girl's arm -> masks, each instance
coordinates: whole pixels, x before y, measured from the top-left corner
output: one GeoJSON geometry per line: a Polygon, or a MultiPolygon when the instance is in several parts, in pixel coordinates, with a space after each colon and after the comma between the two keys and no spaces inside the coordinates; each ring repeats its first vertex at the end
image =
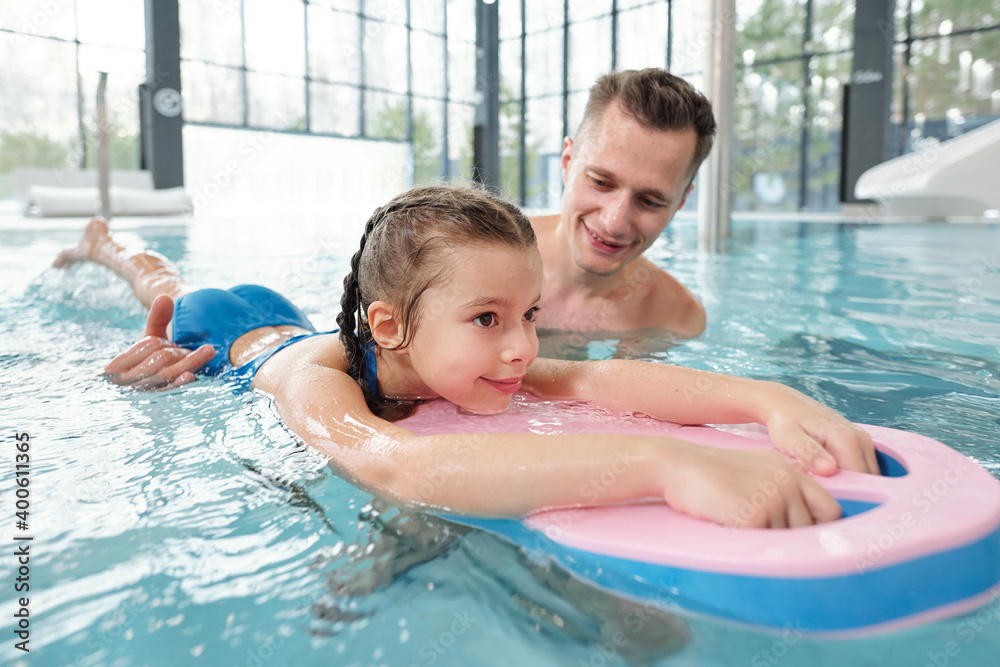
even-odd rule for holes
{"type": "Polygon", "coordinates": [[[255,381],[261,389],[272,394],[281,419],[307,443],[329,457],[333,466],[354,483],[398,504],[429,506],[455,512],[496,516],[518,516],[544,508],[607,504],[657,496],[678,510],[720,523],[766,527],[805,525],[839,517],[839,506],[821,487],[784,457],[772,451],[728,452],[664,437],[611,436],[607,435],[567,436],[520,434],[459,434],[420,436],[371,414],[356,383],[334,365],[300,360],[272,367],[283,353],[279,353],[261,369],[255,381]],[[771,489],[763,507],[746,501],[764,488],[771,489]]]}
{"type": "Polygon", "coordinates": [[[755,380],[662,364],[622,360],[579,362],[538,359],[532,364],[523,387],[542,396],[583,399],[604,407],[641,412],[656,418],[683,424],[744,423],[754,422],[766,425],[777,448],[795,459],[808,471],[824,475],[834,474],[839,466],[846,469],[877,474],[879,470],[870,436],[837,413],[799,392],[778,383],[755,380]]]}

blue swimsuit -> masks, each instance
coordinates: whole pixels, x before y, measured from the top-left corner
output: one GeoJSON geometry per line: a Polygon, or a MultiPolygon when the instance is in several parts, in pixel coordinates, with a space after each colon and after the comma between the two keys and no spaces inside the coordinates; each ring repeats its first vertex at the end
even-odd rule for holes
{"type": "MultiPolygon", "coordinates": [[[[317,332],[305,314],[286,298],[273,290],[258,285],[244,284],[225,290],[209,288],[182,295],[175,303],[172,334],[173,342],[182,347],[194,350],[206,343],[214,347],[217,353],[202,371],[210,375],[224,374],[228,378],[251,380],[261,365],[277,352],[292,344],[313,336],[334,333],[338,331],[317,332]],[[229,362],[229,349],[236,339],[253,329],[280,325],[292,325],[311,332],[291,338],[239,368],[233,368],[229,362]]],[[[376,362],[373,343],[365,348],[365,380],[373,394],[377,392],[376,362]]]]}

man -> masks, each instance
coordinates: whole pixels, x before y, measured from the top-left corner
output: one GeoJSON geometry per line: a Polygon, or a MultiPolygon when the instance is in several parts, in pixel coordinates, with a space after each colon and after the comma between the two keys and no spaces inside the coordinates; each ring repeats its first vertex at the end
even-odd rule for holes
{"type": "Polygon", "coordinates": [[[601,77],[591,91],[584,117],[574,138],[565,138],[561,162],[564,185],[561,214],[533,218],[543,263],[542,302],[537,318],[540,327],[585,331],[661,328],[689,338],[703,333],[705,326],[705,310],[697,298],[674,277],[642,256],[664,230],[691,191],[693,178],[712,146],[716,125],[709,101],[685,81],[659,68],[614,72],[601,77]]]}

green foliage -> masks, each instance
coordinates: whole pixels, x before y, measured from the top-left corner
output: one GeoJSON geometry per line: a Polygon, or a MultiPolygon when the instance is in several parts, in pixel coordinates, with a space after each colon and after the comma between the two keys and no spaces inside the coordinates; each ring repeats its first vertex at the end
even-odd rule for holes
{"type": "Polygon", "coordinates": [[[64,168],[71,159],[72,147],[67,143],[55,141],[46,136],[38,135],[31,132],[12,132],[0,131],[0,174],[6,174],[19,167],[64,168]]]}
{"type": "MultiPolygon", "coordinates": [[[[427,115],[419,110],[414,110],[412,116],[412,136],[411,140],[414,158],[413,171],[414,184],[425,183],[441,177],[441,150],[443,143],[427,115]]],[[[367,136],[390,139],[406,140],[406,119],[407,105],[405,100],[401,99],[396,102],[385,105],[375,114],[368,128],[367,136]]]]}

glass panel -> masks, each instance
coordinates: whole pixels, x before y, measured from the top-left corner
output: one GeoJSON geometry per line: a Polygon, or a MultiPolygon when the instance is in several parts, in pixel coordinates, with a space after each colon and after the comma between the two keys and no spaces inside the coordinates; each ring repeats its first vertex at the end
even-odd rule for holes
{"type": "Polygon", "coordinates": [[[709,42],[711,26],[709,19],[709,4],[699,0],[673,0],[672,17],[674,25],[670,66],[671,72],[691,80],[690,75],[702,72],[706,56],[705,48],[709,42]],[[676,28],[683,25],[682,29],[676,28]]]}
{"type": "Polygon", "coordinates": [[[475,43],[476,33],[475,3],[467,0],[449,0],[447,7],[447,34],[449,41],[449,49],[451,40],[457,40],[475,43]]]}
{"type": "Polygon", "coordinates": [[[407,115],[408,111],[407,98],[402,95],[397,95],[372,91],[365,91],[364,95],[365,115],[365,137],[403,140],[407,140],[407,115]]]}
{"type": "MultiPolygon", "coordinates": [[[[12,30],[31,35],[48,36],[71,40],[76,38],[76,19],[75,4],[70,2],[55,3],[50,0],[20,0],[16,2],[0,2],[0,28],[12,30]]],[[[21,39],[21,35],[10,35],[10,39],[15,41],[21,39]]]]}
{"type": "Polygon", "coordinates": [[[413,99],[413,135],[414,183],[426,183],[442,177],[443,163],[443,149],[445,102],[436,100],[413,99]]]}
{"type": "Polygon", "coordinates": [[[472,176],[473,144],[473,129],[475,110],[473,105],[456,103],[448,103],[448,131],[449,135],[448,156],[448,178],[471,180],[472,176]]]}
{"type": "Polygon", "coordinates": [[[304,6],[301,0],[244,0],[244,11],[246,66],[253,71],[304,77],[305,73],[304,13],[304,6]]]}
{"type": "Polygon", "coordinates": [[[311,130],[315,132],[337,134],[347,136],[357,136],[360,131],[360,90],[354,87],[313,82],[310,86],[311,130]]]}
{"type": "Polygon", "coordinates": [[[801,63],[796,62],[745,69],[743,75],[737,78],[733,188],[733,210],[796,210],[799,202],[799,177],[802,113],[802,94],[798,82],[801,77],[801,63]]]}
{"type": "Polygon", "coordinates": [[[654,4],[666,5],[671,0],[617,0],[617,7],[619,12],[640,6],[654,4]]]}
{"type": "Polygon", "coordinates": [[[182,61],[181,68],[184,101],[183,116],[186,121],[209,122],[232,125],[244,125],[244,103],[243,74],[240,70],[192,61],[182,61]]]}
{"type": "Polygon", "coordinates": [[[354,13],[358,13],[360,10],[359,0],[308,0],[308,4],[320,7],[332,8],[354,13]]]}
{"type": "Polygon", "coordinates": [[[410,0],[410,22],[413,30],[425,30],[443,36],[445,29],[444,21],[445,15],[445,6],[443,0],[410,0]]]}
{"type": "Polygon", "coordinates": [[[228,4],[219,4],[212,0],[179,0],[179,11],[181,46],[181,58],[203,60],[216,64],[240,67],[243,63],[242,26],[241,14],[238,5],[234,7],[228,4]]]}
{"type": "Polygon", "coordinates": [[[365,77],[365,85],[400,93],[407,93],[407,31],[404,26],[363,20],[364,38],[363,42],[365,77]]]}
{"type": "Polygon", "coordinates": [[[525,42],[526,60],[531,66],[526,68],[526,85],[527,95],[533,97],[562,92],[563,64],[563,44],[561,31],[550,31],[543,33],[527,36],[525,42]]]}
{"type": "Polygon", "coordinates": [[[107,89],[105,98],[107,110],[110,162],[113,169],[138,169],[140,165],[139,118],[138,86],[146,79],[146,68],[145,55],[141,52],[82,45],[79,52],[81,85],[83,92],[83,119],[85,139],[88,147],[87,166],[96,168],[97,123],[96,106],[96,91],[101,70],[108,73],[107,89]]]}
{"type": "Polygon", "coordinates": [[[568,85],[570,90],[588,90],[597,78],[611,69],[611,40],[612,24],[609,16],[584,22],[571,24],[569,28],[570,39],[569,50],[569,80],[568,85]]]}
{"type": "Polygon", "coordinates": [[[521,120],[520,115],[521,105],[517,100],[500,103],[500,181],[505,197],[514,202],[520,201],[520,186],[519,182],[520,172],[520,136],[521,120]]]}
{"type": "Polygon", "coordinates": [[[472,102],[476,99],[475,84],[475,46],[471,43],[449,39],[448,43],[449,91],[448,90],[449,99],[465,102],[472,102]]]}
{"type": "Polygon", "coordinates": [[[406,4],[405,0],[364,0],[361,4],[361,11],[362,15],[380,21],[405,26],[407,17],[406,4]]]}
{"type": "Polygon", "coordinates": [[[1000,31],[985,31],[965,35],[944,37],[936,40],[920,40],[913,44],[908,82],[910,121],[914,130],[914,144],[927,146],[929,142],[945,140],[980,126],[993,119],[1000,113],[1000,31]]]}
{"type": "Polygon", "coordinates": [[[569,18],[570,22],[582,21],[600,16],[605,16],[610,15],[612,8],[612,0],[570,0],[569,5],[569,18]]]}
{"type": "Polygon", "coordinates": [[[839,195],[841,144],[843,124],[843,93],[842,82],[849,79],[852,63],[852,56],[848,54],[813,59],[816,66],[813,70],[809,91],[811,111],[808,165],[808,190],[806,198],[806,208],[812,210],[838,210],[840,206],[839,195]]]}
{"type": "Polygon", "coordinates": [[[501,102],[508,100],[520,98],[521,82],[521,39],[501,41],[499,52],[499,66],[501,82],[500,97],[501,102]]]}
{"type": "Polygon", "coordinates": [[[356,16],[339,12],[316,6],[310,6],[308,32],[310,77],[321,80],[347,83],[360,84],[359,20],[356,16]]]}
{"type": "Polygon", "coordinates": [[[85,43],[126,49],[145,50],[145,24],[144,3],[133,0],[76,0],[77,14],[77,34],[80,41],[85,43]]]}
{"type": "Polygon", "coordinates": [[[842,0],[813,0],[813,32],[812,36],[814,52],[842,51],[852,49],[853,42],[854,3],[846,2],[842,0]]]}
{"type": "Polygon", "coordinates": [[[803,34],[805,23],[806,3],[796,0],[737,0],[737,53],[743,53],[750,49],[754,52],[756,61],[801,54],[803,50],[803,34]]]}
{"type": "Polygon", "coordinates": [[[668,6],[664,3],[644,7],[634,10],[620,13],[618,19],[618,51],[617,66],[620,70],[667,66],[668,20],[668,6]]]}
{"type": "Polygon", "coordinates": [[[560,97],[546,97],[548,98],[529,99],[526,104],[526,175],[527,181],[526,206],[534,208],[558,208],[561,194],[561,173],[559,163],[562,147],[562,101],[560,97]]]}
{"type": "Polygon", "coordinates": [[[578,128],[582,120],[590,90],[571,93],[568,97],[568,127],[570,135],[575,135],[578,128]]]}
{"type": "Polygon", "coordinates": [[[3,110],[3,122],[0,126],[0,198],[8,198],[14,195],[8,174],[16,167],[47,167],[72,170],[79,168],[83,155],[78,142],[77,83],[75,45],[44,38],[13,35],[11,39],[0,39],[0,84],[6,100],[17,99],[17,105],[5,104],[3,110]]]}
{"type": "Polygon", "coordinates": [[[955,31],[972,29],[1000,24],[1000,11],[995,0],[936,1],[932,0],[917,1],[913,2],[913,36],[922,36],[945,35],[955,31]]]}
{"type": "Polygon", "coordinates": [[[564,0],[532,0],[526,5],[525,31],[530,34],[562,27],[564,23],[564,0]]]}
{"type": "Polygon", "coordinates": [[[445,96],[444,59],[445,40],[441,37],[433,36],[428,33],[413,31],[411,35],[411,45],[413,93],[421,95],[441,98],[445,96]]]}
{"type": "Polygon", "coordinates": [[[306,130],[304,80],[300,78],[249,72],[247,78],[248,122],[250,126],[278,129],[306,130]]]}
{"type": "MultiPolygon", "coordinates": [[[[522,0],[505,0],[498,5],[499,36],[501,40],[512,39],[520,37],[522,27],[521,16],[521,8],[522,0]]],[[[531,11],[529,6],[525,11],[531,11]]]]}

